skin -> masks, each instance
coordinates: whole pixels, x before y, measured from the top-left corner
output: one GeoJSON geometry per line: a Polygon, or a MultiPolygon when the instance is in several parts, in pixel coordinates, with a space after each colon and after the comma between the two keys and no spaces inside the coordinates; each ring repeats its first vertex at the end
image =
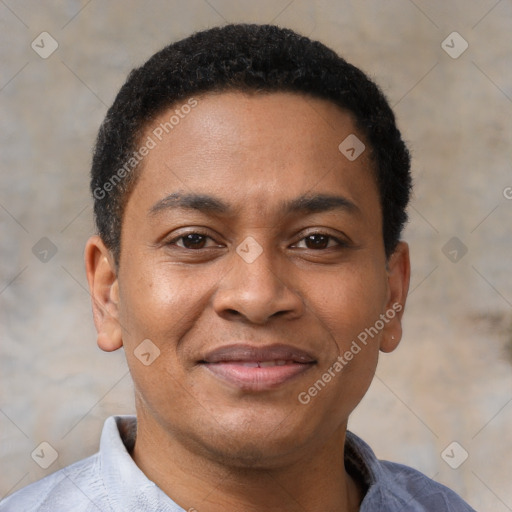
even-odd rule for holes
{"type": "MultiPolygon", "coordinates": [[[[390,352],[398,345],[402,334],[401,320],[409,284],[410,263],[407,243],[401,242],[388,260],[384,250],[380,202],[368,149],[351,163],[337,147],[350,133],[364,141],[349,114],[327,101],[291,93],[251,94],[227,92],[197,96],[198,104],[143,160],[141,174],[127,202],[123,223],[119,269],[100,238],[93,235],[86,245],[85,260],[100,348],[109,352],[123,346],[135,385],[138,432],[132,456],[143,472],[184,509],[216,511],[357,511],[363,496],[360,484],[344,470],[343,451],[348,417],[365,394],[375,373],[379,351],[390,352]],[[308,351],[317,361],[308,370],[272,389],[261,391],[241,389],[217,377],[198,363],[206,352],[231,343],[247,343],[257,347],[281,342],[308,351]],[[361,333],[397,302],[403,309],[306,405],[299,403],[298,394],[309,389],[361,333]],[[230,205],[228,213],[168,207],[150,214],[153,205],[175,192],[207,194],[230,205]],[[342,196],[356,207],[284,213],[282,202],[318,194],[342,196]],[[160,349],[160,356],[146,367],[133,352],[144,339],[149,339],[160,349]],[[251,235],[264,251],[250,264],[235,252],[240,243],[251,235]],[[179,237],[196,232],[207,234],[194,245],[179,237]],[[331,237],[305,238],[316,231],[331,237]]],[[[171,115],[175,105],[149,126],[142,140],[171,115]]]]}

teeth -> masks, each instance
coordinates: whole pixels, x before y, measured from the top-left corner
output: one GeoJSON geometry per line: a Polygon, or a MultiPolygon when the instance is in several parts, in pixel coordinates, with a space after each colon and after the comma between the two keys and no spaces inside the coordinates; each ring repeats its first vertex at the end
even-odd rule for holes
{"type": "Polygon", "coordinates": [[[292,361],[282,360],[273,360],[269,361],[241,361],[237,363],[241,366],[255,368],[260,367],[265,368],[263,367],[283,366],[287,364],[288,363],[292,363],[292,361]]]}
{"type": "Polygon", "coordinates": [[[265,361],[259,362],[259,366],[261,367],[265,367],[280,366],[286,365],[286,360],[274,360],[272,361],[265,361]]]}

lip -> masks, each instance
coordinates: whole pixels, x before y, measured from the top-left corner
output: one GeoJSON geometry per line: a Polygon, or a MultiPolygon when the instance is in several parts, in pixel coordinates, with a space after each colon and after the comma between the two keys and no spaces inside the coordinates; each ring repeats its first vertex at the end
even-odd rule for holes
{"type": "Polygon", "coordinates": [[[279,344],[260,347],[241,344],[224,346],[207,353],[199,363],[217,377],[240,389],[247,391],[263,391],[273,389],[283,384],[309,370],[316,362],[313,356],[307,352],[292,346],[279,344]]]}

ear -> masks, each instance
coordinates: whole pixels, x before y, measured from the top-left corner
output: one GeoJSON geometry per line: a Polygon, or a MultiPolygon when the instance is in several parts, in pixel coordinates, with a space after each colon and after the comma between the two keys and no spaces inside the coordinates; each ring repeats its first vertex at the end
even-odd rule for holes
{"type": "Polygon", "coordinates": [[[387,322],[382,334],[380,348],[381,352],[392,352],[398,345],[402,336],[402,319],[409,287],[410,279],[410,267],[409,248],[407,243],[403,242],[399,242],[395,250],[388,260],[388,298],[386,306],[386,318],[387,322]]]}
{"type": "Polygon", "coordinates": [[[97,342],[99,347],[105,351],[113,351],[118,349],[123,345],[121,328],[119,322],[119,312],[118,308],[119,300],[119,291],[115,263],[112,255],[99,236],[91,236],[88,241],[85,248],[85,267],[91,296],[94,321],[98,333],[97,342]]]}

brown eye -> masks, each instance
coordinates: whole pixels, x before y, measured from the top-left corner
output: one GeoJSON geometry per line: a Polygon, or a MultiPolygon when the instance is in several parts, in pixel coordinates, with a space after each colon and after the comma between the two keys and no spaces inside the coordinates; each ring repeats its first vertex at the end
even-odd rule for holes
{"type": "Polygon", "coordinates": [[[318,233],[311,233],[299,240],[295,247],[303,249],[316,250],[324,250],[332,248],[345,248],[349,246],[348,242],[346,242],[326,233],[316,232],[318,233]]]}
{"type": "MultiPolygon", "coordinates": [[[[202,249],[206,243],[207,236],[197,233],[190,233],[177,239],[182,241],[181,246],[187,249],[202,249]]],[[[181,244],[176,244],[179,245],[181,244]]]]}
{"type": "Polygon", "coordinates": [[[319,234],[313,234],[304,238],[306,245],[307,249],[324,249],[328,247],[330,236],[319,234]]]}

